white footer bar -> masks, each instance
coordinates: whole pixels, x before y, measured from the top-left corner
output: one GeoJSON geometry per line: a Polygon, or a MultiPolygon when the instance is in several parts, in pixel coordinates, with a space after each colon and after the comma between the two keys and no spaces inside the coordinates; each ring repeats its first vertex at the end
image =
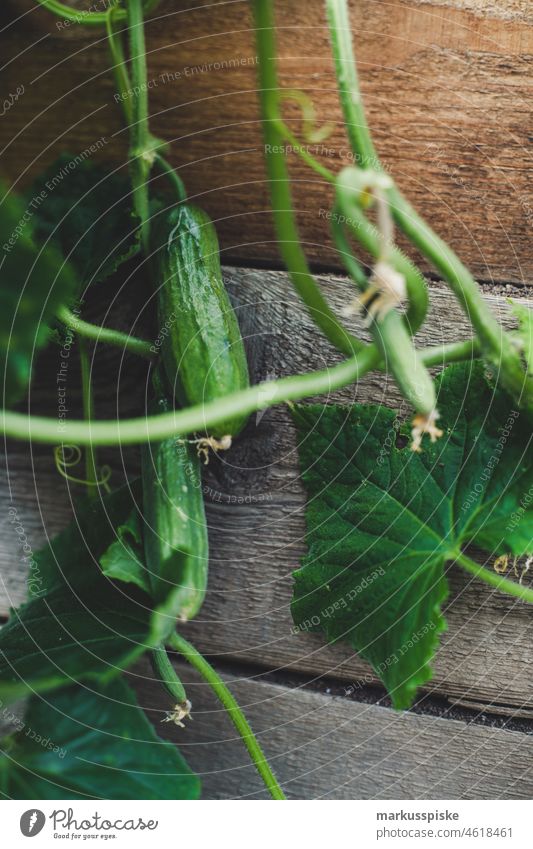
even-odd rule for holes
{"type": "Polygon", "coordinates": [[[266,801],[37,801],[4,801],[0,806],[0,822],[3,847],[41,847],[78,844],[83,845],[173,848],[202,846],[227,846],[233,849],[293,849],[321,849],[334,845],[356,849],[371,847],[408,847],[412,849],[429,849],[433,847],[458,847],[462,849],[492,849],[498,847],[533,848],[533,803],[524,801],[304,801],[275,805],[266,801]]]}

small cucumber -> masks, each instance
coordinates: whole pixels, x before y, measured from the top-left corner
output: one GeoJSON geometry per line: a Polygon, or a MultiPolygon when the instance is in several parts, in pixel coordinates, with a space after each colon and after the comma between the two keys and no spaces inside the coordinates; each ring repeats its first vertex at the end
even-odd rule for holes
{"type": "Polygon", "coordinates": [[[416,413],[429,416],[436,407],[436,397],[434,383],[417,350],[405,326],[401,316],[396,310],[391,310],[380,323],[374,322],[372,328],[374,341],[382,353],[386,369],[391,372],[402,395],[413,407],[416,413]]]}
{"type": "MultiPolygon", "coordinates": [[[[174,630],[175,620],[186,621],[195,616],[201,607],[206,591],[208,568],[208,538],[201,480],[200,463],[195,447],[187,441],[171,438],[162,442],[145,444],[142,449],[143,516],[144,520],[143,536],[146,565],[158,622],[157,629],[161,640],[174,630]]],[[[167,410],[167,402],[161,402],[167,410]]]]}
{"type": "MultiPolygon", "coordinates": [[[[222,279],[217,235],[213,224],[207,214],[200,209],[188,204],[180,204],[168,214],[161,214],[152,229],[152,251],[155,257],[158,292],[158,311],[159,327],[165,330],[160,333],[162,358],[167,379],[180,403],[185,406],[207,403],[249,386],[249,375],[244,347],[237,320],[222,279]]],[[[210,429],[209,435],[217,439],[236,436],[244,426],[247,416],[236,416],[220,423],[210,429]]]]}

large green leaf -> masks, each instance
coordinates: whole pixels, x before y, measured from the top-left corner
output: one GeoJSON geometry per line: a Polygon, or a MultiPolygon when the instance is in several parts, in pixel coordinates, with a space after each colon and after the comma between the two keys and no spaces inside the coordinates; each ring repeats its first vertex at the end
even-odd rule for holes
{"type": "Polygon", "coordinates": [[[126,520],[133,507],[132,488],[124,487],[96,504],[86,504],[78,510],[71,525],[36,555],[30,579],[33,598],[11,614],[10,620],[0,631],[0,697],[4,700],[17,698],[29,690],[44,691],[87,679],[108,679],[130,664],[152,644],[150,633],[150,607],[146,596],[114,583],[102,574],[97,559],[115,536],[115,526],[126,520]]]}
{"type": "Polygon", "coordinates": [[[2,198],[0,205],[0,236],[2,247],[0,263],[0,366],[3,391],[3,406],[7,406],[19,399],[31,378],[32,362],[37,352],[47,342],[49,332],[48,323],[54,318],[59,306],[72,298],[76,288],[74,273],[55,246],[39,249],[34,238],[35,211],[14,194],[8,192],[3,182],[0,186],[2,198]]]}
{"type": "Polygon", "coordinates": [[[302,475],[308,493],[307,520],[308,553],[296,574],[292,612],[297,630],[322,630],[331,641],[345,639],[368,660],[386,685],[397,708],[410,705],[418,687],[431,677],[431,662],[445,623],[440,609],[448,593],[444,567],[470,542],[496,554],[511,552],[518,555],[533,550],[533,506],[526,496],[533,484],[531,457],[531,421],[517,413],[507,395],[488,386],[479,365],[450,366],[438,380],[440,423],[445,435],[435,444],[425,443],[422,454],[395,445],[398,429],[394,411],[370,405],[338,406],[298,405],[293,414],[299,431],[302,475]],[[521,507],[519,523],[510,523],[510,515],[521,507]]]}
{"type": "Polygon", "coordinates": [[[59,245],[63,253],[75,268],[83,285],[104,280],[108,277],[124,262],[136,254],[140,248],[138,221],[132,210],[131,191],[128,177],[75,155],[64,153],[34,183],[29,192],[30,197],[39,199],[35,220],[36,224],[36,235],[43,241],[50,239],[59,245]]]}
{"type": "Polygon", "coordinates": [[[5,797],[16,799],[197,799],[200,791],[200,783],[175,747],[159,738],[142,712],[131,689],[119,678],[105,686],[96,688],[72,687],[58,691],[43,699],[36,697],[31,699],[20,730],[12,737],[0,742],[5,754],[0,756],[0,787],[5,797]]]}

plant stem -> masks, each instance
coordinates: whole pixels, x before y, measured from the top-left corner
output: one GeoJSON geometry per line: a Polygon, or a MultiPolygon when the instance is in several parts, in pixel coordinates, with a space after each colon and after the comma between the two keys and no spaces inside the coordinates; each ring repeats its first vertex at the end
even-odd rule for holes
{"type": "Polygon", "coordinates": [[[145,15],[155,10],[159,5],[162,0],[144,0],[143,6],[145,15]]]}
{"type": "Polygon", "coordinates": [[[60,423],[55,419],[29,415],[3,410],[2,415],[2,427],[5,435],[19,439],[55,444],[59,442],[81,445],[91,441],[96,445],[139,444],[202,431],[230,417],[248,414],[290,400],[294,401],[317,394],[327,393],[356,381],[379,364],[380,355],[374,346],[369,346],[364,352],[328,369],[264,382],[208,403],[193,406],[177,411],[122,421],[107,421],[93,422],[90,428],[82,421],[68,420],[60,423]]]}
{"type": "Polygon", "coordinates": [[[148,252],[149,207],[148,185],[147,181],[154,157],[153,147],[149,147],[150,137],[148,123],[148,97],[145,38],[142,0],[128,0],[128,23],[132,89],[134,93],[131,103],[130,146],[130,166],[134,207],[141,223],[141,234],[145,253],[148,252]]]}
{"type": "Polygon", "coordinates": [[[320,162],[311,154],[306,149],[280,116],[276,118],[272,118],[272,122],[281,137],[289,141],[294,150],[302,159],[311,168],[328,182],[334,184],[336,178],[334,173],[320,162]]]}
{"type": "MultiPolygon", "coordinates": [[[[94,405],[92,387],[90,361],[86,342],[81,338],[78,340],[81,370],[82,396],[84,420],[88,423],[89,427],[94,417],[94,405]]],[[[89,441],[86,446],[85,457],[85,467],[86,483],[88,495],[91,499],[97,497],[97,485],[98,479],[96,453],[93,443],[89,441]]]]}
{"type": "Polygon", "coordinates": [[[256,768],[264,782],[273,799],[282,801],[286,798],[264,755],[263,751],[242,711],[234,697],[219,675],[202,655],[186,640],[175,633],[169,640],[171,647],[180,653],[200,674],[212,689],[223,705],[245,745],[256,768]]]}
{"type": "MultiPolygon", "coordinates": [[[[409,299],[409,307],[406,314],[406,323],[412,336],[420,328],[426,316],[429,301],[427,290],[424,279],[418,269],[395,244],[391,249],[391,265],[405,277],[407,292],[409,299]]],[[[342,174],[337,184],[337,194],[338,202],[333,209],[333,216],[338,216],[340,211],[346,222],[346,226],[368,252],[377,259],[380,253],[381,245],[377,229],[366,217],[363,212],[342,182],[342,174]]]]}
{"type": "Polygon", "coordinates": [[[473,561],[465,554],[461,553],[455,561],[461,568],[479,578],[488,584],[507,594],[533,604],[533,588],[523,586],[481,566],[473,561]]]}
{"type": "Polygon", "coordinates": [[[283,136],[279,130],[279,90],[277,78],[275,32],[273,18],[273,0],[253,0],[252,4],[255,20],[255,26],[259,63],[258,67],[259,93],[265,149],[265,159],[271,195],[274,225],[282,257],[294,286],[307,307],[312,319],[336,348],[349,356],[364,349],[363,343],[343,327],[321,293],[311,272],[300,243],[293,206],[285,154],[282,149],[283,136]]]}
{"type": "MultiPolygon", "coordinates": [[[[398,224],[413,243],[433,264],[452,289],[480,340],[485,353],[492,364],[502,372],[502,383],[517,400],[521,400],[524,392],[525,375],[521,365],[520,357],[484,300],[471,274],[447,244],[435,234],[397,188],[393,186],[388,192],[393,215],[398,224]]],[[[326,6],[337,79],[348,137],[357,162],[364,168],[371,167],[377,170],[383,170],[372,141],[362,103],[346,0],[326,0],[326,6]]],[[[532,407],[533,401],[528,397],[528,406],[532,407]]]]}
{"type": "Polygon", "coordinates": [[[86,322],[80,319],[65,306],[61,306],[57,313],[57,317],[62,323],[71,328],[81,336],[95,341],[108,344],[122,349],[126,349],[130,352],[151,360],[155,359],[151,348],[150,343],[116,330],[86,322]]]}
{"type": "Polygon", "coordinates": [[[179,705],[184,705],[187,701],[187,696],[183,685],[179,677],[176,673],[164,646],[160,646],[152,651],[150,654],[151,663],[154,671],[157,676],[159,681],[172,699],[179,705]]]}
{"type": "Polygon", "coordinates": [[[383,169],[374,147],[362,102],[356,63],[353,50],[351,29],[347,4],[341,0],[326,0],[326,10],[329,24],[331,44],[337,82],[347,135],[354,155],[356,164],[363,168],[383,169]]]}

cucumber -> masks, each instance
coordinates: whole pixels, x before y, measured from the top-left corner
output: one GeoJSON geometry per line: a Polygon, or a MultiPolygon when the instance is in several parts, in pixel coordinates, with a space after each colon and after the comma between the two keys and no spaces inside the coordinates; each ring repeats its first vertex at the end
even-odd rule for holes
{"type": "MultiPolygon", "coordinates": [[[[205,597],[208,569],[208,540],[199,459],[195,448],[188,441],[171,438],[158,443],[148,443],[142,447],[143,527],[144,552],[149,581],[156,614],[156,629],[161,641],[174,630],[176,619],[187,621],[197,614],[205,597]]],[[[159,407],[168,411],[169,405],[162,400],[159,407]]]]}
{"type": "Polygon", "coordinates": [[[392,310],[378,323],[374,321],[372,328],[374,341],[382,353],[385,367],[393,376],[402,395],[413,407],[416,413],[427,416],[431,414],[436,405],[436,396],[434,383],[417,350],[405,326],[401,315],[396,310],[392,310]]]}
{"type": "MultiPolygon", "coordinates": [[[[249,375],[244,347],[237,320],[222,279],[217,234],[209,216],[199,208],[188,204],[181,204],[167,214],[161,214],[152,228],[152,251],[155,258],[158,290],[158,315],[163,363],[167,379],[181,405],[186,406],[207,403],[249,386],[249,375]]],[[[208,436],[218,440],[236,436],[242,429],[248,417],[240,415],[228,419],[210,428],[208,436]]]]}

